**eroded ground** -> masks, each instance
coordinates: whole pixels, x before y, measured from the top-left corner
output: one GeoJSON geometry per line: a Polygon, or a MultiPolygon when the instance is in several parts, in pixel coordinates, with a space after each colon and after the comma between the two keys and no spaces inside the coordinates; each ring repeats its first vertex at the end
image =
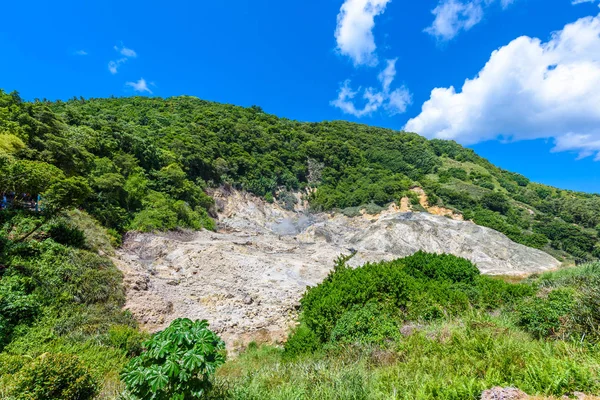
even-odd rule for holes
{"type": "Polygon", "coordinates": [[[356,252],[350,263],[355,266],[371,261],[389,260],[412,254],[418,250],[450,253],[470,259],[486,274],[520,275],[556,268],[560,263],[546,253],[514,243],[498,232],[456,219],[424,213],[403,212],[408,206],[403,203],[400,211],[396,206],[376,216],[366,215],[350,218],[337,214],[309,214],[304,211],[305,205],[300,201],[293,212],[245,193],[220,191],[214,194],[220,210],[218,232],[176,232],[164,234],[128,234],[114,262],[124,271],[127,293],[127,306],[146,330],[155,331],[164,328],[175,318],[207,319],[211,325],[224,339],[231,351],[252,341],[265,342],[282,342],[296,319],[300,299],[307,286],[318,284],[327,276],[337,256],[356,252]]]}

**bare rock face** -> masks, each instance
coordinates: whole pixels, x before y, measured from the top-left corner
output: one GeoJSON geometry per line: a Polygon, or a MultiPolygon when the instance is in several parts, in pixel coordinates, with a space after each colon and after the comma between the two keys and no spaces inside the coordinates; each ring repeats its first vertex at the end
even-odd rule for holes
{"type": "Polygon", "coordinates": [[[481,400],[522,400],[529,399],[529,396],[525,393],[515,388],[508,388],[496,387],[492,389],[487,390],[482,393],[481,400]]]}
{"type": "Polygon", "coordinates": [[[483,273],[517,275],[538,272],[556,268],[560,263],[546,253],[517,244],[498,232],[471,223],[425,213],[402,213],[393,208],[376,216],[365,215],[353,218],[337,214],[307,214],[301,200],[294,211],[289,211],[248,194],[234,191],[229,193],[217,192],[215,197],[220,207],[218,232],[174,232],[162,234],[128,234],[114,261],[124,274],[127,291],[127,307],[146,330],[155,331],[165,328],[175,318],[207,319],[214,330],[220,333],[232,351],[252,341],[265,342],[283,342],[295,322],[300,299],[307,286],[313,286],[325,279],[338,255],[356,252],[349,264],[356,266],[366,263],[403,257],[420,250],[437,253],[449,253],[472,260],[483,273]]]}
{"type": "MultiPolygon", "coordinates": [[[[558,398],[552,397],[546,397],[530,396],[517,388],[509,387],[505,388],[501,387],[496,387],[491,389],[487,390],[482,393],[481,400],[555,400],[558,398]]],[[[599,398],[595,396],[588,396],[583,393],[575,392],[572,397],[565,395],[560,398],[567,400],[573,398],[580,400],[596,400],[599,398]]]]}

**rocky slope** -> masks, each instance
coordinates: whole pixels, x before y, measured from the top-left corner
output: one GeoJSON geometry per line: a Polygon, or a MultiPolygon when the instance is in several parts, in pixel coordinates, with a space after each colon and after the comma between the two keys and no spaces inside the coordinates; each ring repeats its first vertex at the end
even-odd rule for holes
{"type": "Polygon", "coordinates": [[[351,219],[339,214],[309,214],[304,212],[305,203],[299,202],[294,211],[287,211],[276,204],[271,204],[245,193],[220,191],[214,194],[220,211],[218,232],[179,232],[163,234],[128,234],[115,262],[125,274],[128,307],[145,328],[151,331],[163,328],[172,320],[179,317],[207,319],[226,341],[231,350],[253,341],[275,342],[284,340],[297,314],[298,301],[307,286],[317,284],[325,278],[333,265],[333,260],[341,254],[357,253],[349,263],[356,266],[371,261],[387,260],[409,255],[419,250],[453,254],[472,260],[483,273],[517,275],[543,271],[557,267],[560,263],[546,253],[517,244],[498,232],[467,222],[425,213],[400,212],[395,207],[375,216],[363,215],[351,219]]]}

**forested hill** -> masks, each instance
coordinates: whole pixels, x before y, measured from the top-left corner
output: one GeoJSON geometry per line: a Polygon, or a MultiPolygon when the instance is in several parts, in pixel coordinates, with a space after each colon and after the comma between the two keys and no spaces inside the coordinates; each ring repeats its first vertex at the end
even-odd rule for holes
{"type": "Polygon", "coordinates": [[[310,186],[319,188],[312,194],[311,203],[316,210],[341,209],[372,204],[381,206],[401,199],[413,185],[423,187],[431,201],[459,211],[477,223],[501,231],[517,242],[543,249],[557,256],[566,255],[579,259],[600,258],[600,196],[563,190],[530,182],[526,177],[497,168],[470,150],[450,141],[428,140],[418,135],[345,122],[302,123],[266,114],[258,107],[245,108],[208,102],[191,97],[147,98],[74,99],[66,102],[23,102],[17,93],[0,92],[0,155],[2,191],[43,195],[56,182],[82,177],[91,190],[82,207],[117,235],[128,230],[172,229],[178,226],[214,228],[208,213],[213,203],[203,189],[226,183],[270,199],[310,186]]]}

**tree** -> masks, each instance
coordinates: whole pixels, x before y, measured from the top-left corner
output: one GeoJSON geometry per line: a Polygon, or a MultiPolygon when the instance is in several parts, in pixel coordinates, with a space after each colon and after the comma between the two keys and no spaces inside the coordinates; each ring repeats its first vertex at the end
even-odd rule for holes
{"type": "Polygon", "coordinates": [[[84,178],[80,177],[71,177],[54,183],[44,194],[44,209],[46,213],[54,213],[70,207],[75,207],[83,203],[92,193],[91,189],[84,178]]]}
{"type": "Polygon", "coordinates": [[[91,195],[92,191],[84,178],[80,177],[71,177],[59,181],[55,183],[44,193],[42,207],[42,218],[38,224],[30,231],[15,242],[21,242],[28,238],[45,224],[49,219],[65,209],[77,206],[81,204],[91,195]]]}
{"type": "Polygon", "coordinates": [[[486,194],[481,198],[481,202],[482,206],[490,210],[498,212],[505,214],[510,210],[510,204],[507,198],[502,194],[498,192],[491,192],[486,194]]]}
{"type": "Polygon", "coordinates": [[[4,164],[0,169],[0,192],[14,192],[18,194],[28,193],[34,196],[45,191],[55,182],[63,178],[64,174],[61,170],[53,165],[44,162],[23,160],[18,160],[14,161],[9,158],[4,158],[4,164]]]}
{"type": "Polygon", "coordinates": [[[139,356],[131,360],[122,373],[122,378],[126,385],[128,392],[136,398],[142,399],[171,400],[198,399],[207,393],[211,386],[210,378],[215,372],[217,368],[225,363],[224,343],[216,334],[209,330],[207,320],[193,322],[188,319],[177,319],[165,330],[156,334],[144,344],[147,350],[139,356]]]}

